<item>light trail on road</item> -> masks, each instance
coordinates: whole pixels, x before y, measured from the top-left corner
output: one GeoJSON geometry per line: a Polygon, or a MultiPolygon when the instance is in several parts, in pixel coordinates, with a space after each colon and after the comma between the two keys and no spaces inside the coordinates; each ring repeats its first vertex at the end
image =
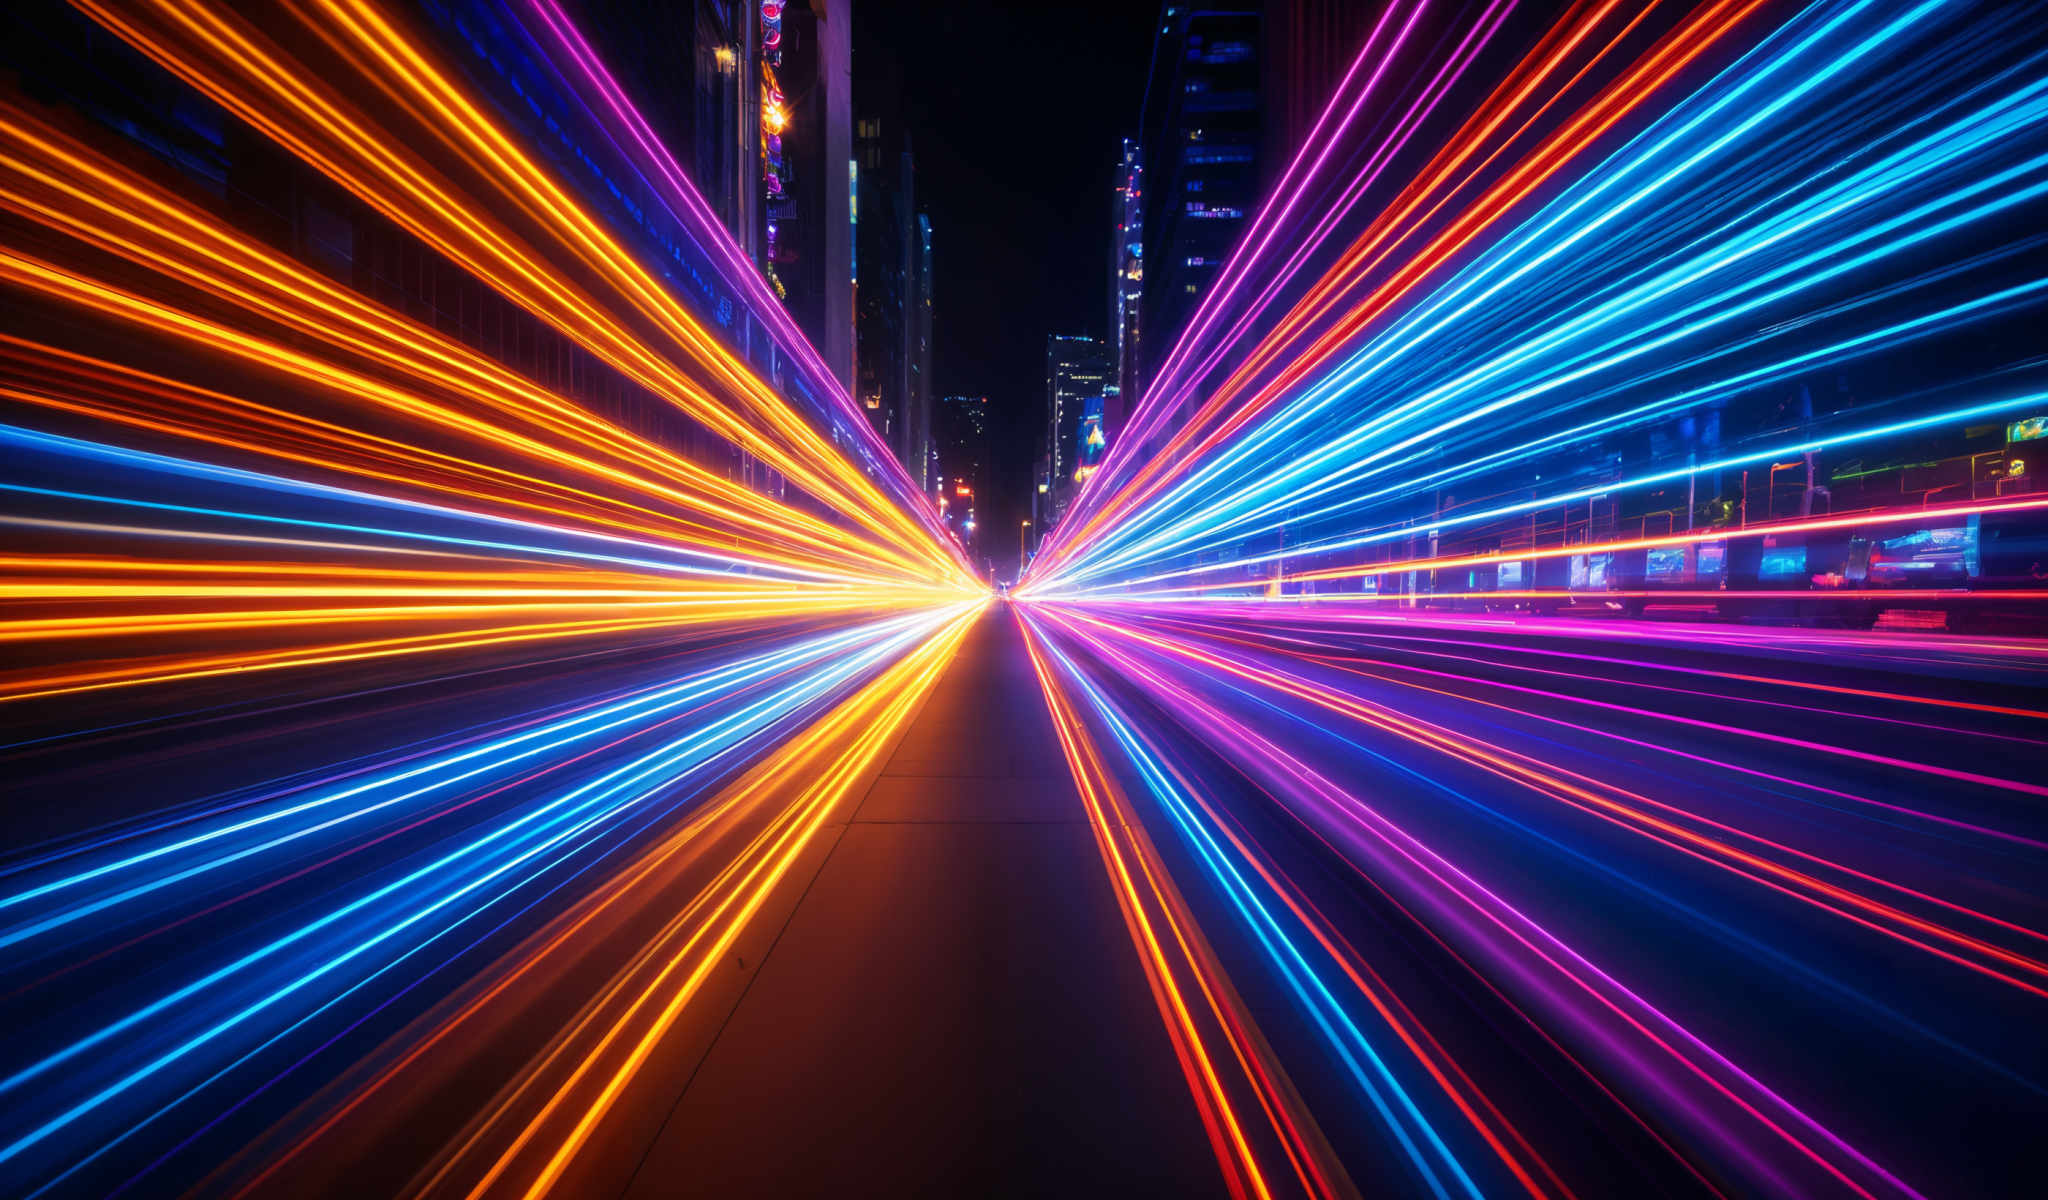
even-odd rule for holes
{"type": "Polygon", "coordinates": [[[1139,328],[1122,419],[1041,490],[1015,582],[998,598],[932,495],[925,447],[899,447],[778,274],[776,211],[723,189],[783,187],[783,132],[808,101],[778,82],[845,6],[737,5],[738,42],[701,45],[695,70],[731,71],[750,158],[727,180],[663,141],[672,98],[631,94],[569,4],[495,0],[405,10],[376,0],[73,0],[68,53],[108,75],[83,83],[25,62],[0,90],[0,717],[0,1025],[0,1190],[9,1195],[504,1196],[1163,1190],[1247,1197],[2004,1196],[2035,1186],[2048,1099],[2048,497],[2038,451],[2048,395],[2048,25],[1989,0],[1386,0],[1300,145],[1262,149],[1263,198],[1177,329],[1139,328]],[[197,150],[133,117],[185,105],[197,150]]]}
{"type": "MultiPolygon", "coordinates": [[[[643,1058],[920,702],[985,602],[986,587],[841,389],[822,410],[731,349],[541,160],[531,155],[408,22],[368,4],[277,9],[145,4],[84,7],[465,275],[458,303],[476,314],[495,293],[499,334],[400,304],[283,250],[218,203],[139,165],[119,142],[16,93],[0,98],[0,284],[24,319],[0,335],[0,516],[10,540],[0,564],[0,705],[9,715],[10,834],[0,884],[5,1019],[18,1034],[0,1066],[0,1178],[10,1195],[99,1194],[197,1186],[246,1141],[379,1052],[384,1062],[445,1035],[420,1022],[472,994],[473,978],[517,979],[538,928],[574,957],[602,943],[583,927],[657,877],[704,888],[645,952],[677,955],[588,1051],[595,1091],[564,1091],[517,1143],[542,1148],[543,1164],[514,1172],[538,1193],[560,1180],[633,1071],[603,1056],[622,1037],[643,1058]],[[507,352],[547,330],[570,372],[507,352]],[[507,340],[510,309],[533,323],[507,340]]],[[[694,212],[689,227],[758,299],[763,284],[722,227],[694,212]]],[[[821,361],[778,307],[769,323],[817,380],[821,361]]],[[[582,42],[558,11],[539,9],[564,56],[582,42]]],[[[671,199],[703,208],[678,176],[671,199]]]]}
{"type": "Polygon", "coordinates": [[[1138,947],[1203,946],[1180,971],[1241,1009],[1159,1006],[1193,1061],[1258,1065],[1246,1078],[1189,1074],[1195,1101],[1261,1134],[1216,1151],[1227,1175],[1309,1195],[2003,1195],[2037,1174],[2025,1129],[2048,1113],[2040,1003],[2048,999],[2047,712],[2041,704],[2048,508],[2021,429],[2048,401],[2038,330],[2047,315],[2048,43],[2016,9],[1970,3],[1572,4],[1555,16],[1419,2],[1387,5],[1351,70],[1182,329],[1145,359],[1135,410],[1031,558],[1015,595],[1077,785],[1100,806],[1107,874],[1128,893],[1138,947]],[[1339,1147],[1337,1168],[1304,1171],[1321,1144],[1339,1147]]]}

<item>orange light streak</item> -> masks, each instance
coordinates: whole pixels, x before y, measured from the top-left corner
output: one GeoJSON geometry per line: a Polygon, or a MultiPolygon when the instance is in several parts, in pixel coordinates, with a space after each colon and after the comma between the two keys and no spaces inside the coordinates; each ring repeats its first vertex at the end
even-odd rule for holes
{"type": "MultiPolygon", "coordinates": [[[[551,1089],[467,1191],[472,1198],[507,1186],[530,1198],[545,1195],[564,1181],[576,1158],[738,937],[919,704],[983,609],[979,603],[968,608],[874,681],[764,760],[713,803],[719,809],[746,804],[782,804],[767,825],[615,980],[457,1147],[422,1191],[448,1184],[456,1168],[478,1153],[525,1099],[551,1089]]],[[[634,870],[640,874],[682,847],[687,838],[678,834],[634,870]]]]}
{"type": "Polygon", "coordinates": [[[897,509],[827,441],[693,320],[675,299],[394,26],[365,5],[328,6],[294,13],[362,75],[362,85],[383,91],[420,125],[391,138],[333,89],[268,44],[245,19],[198,5],[167,0],[144,13],[120,13],[89,0],[82,5],[101,22],[419,237],[604,360],[839,510],[848,519],[923,561],[938,576],[964,585],[965,567],[921,523],[897,509]],[[546,262],[546,255],[490,215],[505,209],[525,214],[557,249],[574,258],[728,393],[723,403],[546,262]],[[473,199],[408,147],[441,141],[450,166],[467,166],[489,198],[473,199]]]}
{"type": "MultiPolygon", "coordinates": [[[[1158,638],[1073,612],[1071,619],[1107,634],[1133,641],[1312,704],[1447,754],[1633,831],[1696,859],[1715,865],[1885,936],[2036,995],[2048,996],[2048,987],[2003,971],[1993,963],[2048,979],[2048,964],[1855,892],[1653,814],[1652,809],[1670,813],[1822,867],[1978,917],[1985,916],[1778,843],[1581,774],[1541,764],[1527,756],[1478,739],[1467,738],[1297,677],[1239,663],[1179,642],[1158,638]],[[1984,956],[1988,963],[1924,941],[1914,933],[1984,956]]],[[[1998,922],[2044,941],[2048,935],[1998,922]]],[[[2015,786],[2011,781],[1984,779],[1987,784],[2015,786]]]]}
{"type": "MultiPolygon", "coordinates": [[[[1167,899],[1164,868],[1154,871],[1144,830],[1054,677],[1038,643],[1039,636],[1027,620],[1025,624],[1027,648],[1120,907],[1227,1183],[1234,1197],[1273,1195],[1198,1023],[1148,911],[1147,894],[1173,938],[1213,1017],[1222,1027],[1234,1055],[1250,1075],[1269,1116],[1282,1117],[1253,1073],[1245,1046],[1229,1035],[1232,1027],[1250,1027],[1249,1015],[1226,1016],[1218,1001],[1223,988],[1209,986],[1167,899]],[[1119,843],[1130,841],[1128,854],[1119,843]]],[[[1290,1134],[1284,1118],[1274,1124],[1293,1158],[1304,1141],[1298,1131],[1290,1134]]],[[[1294,1159],[1305,1186],[1310,1182],[1304,1159],[1294,1159]]],[[[1299,1122],[1312,1127],[1312,1119],[1303,1111],[1299,1122]]],[[[1344,1179],[1339,1166],[1335,1178],[1344,1179]]]]}

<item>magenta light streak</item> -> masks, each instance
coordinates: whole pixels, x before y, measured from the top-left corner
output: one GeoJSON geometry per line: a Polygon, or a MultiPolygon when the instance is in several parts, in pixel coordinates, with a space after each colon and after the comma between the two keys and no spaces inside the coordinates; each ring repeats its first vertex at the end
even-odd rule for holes
{"type": "MultiPolygon", "coordinates": [[[[1111,453],[1143,440],[1164,417],[1167,395],[1177,404],[1185,393],[1209,375],[1224,354],[1243,336],[1243,330],[1273,302],[1279,291],[1289,283],[1336,228],[1337,224],[1357,205],[1456,84],[1512,11],[1516,0],[1498,0],[1469,28],[1462,43],[1445,62],[1351,183],[1242,314],[1227,336],[1215,340],[1199,367],[1169,393],[1163,385],[1173,381],[1175,363],[1208,331],[1194,327],[1210,309],[1210,301],[1233,295],[1244,280],[1250,261],[1262,252],[1278,230],[1277,222],[1254,250],[1242,242],[1224,272],[1229,275],[1233,267],[1240,268],[1239,277],[1230,281],[1227,288],[1213,288],[1161,374],[1162,387],[1141,401],[1139,417],[1111,453]]],[[[1422,12],[1417,10],[1337,131],[1346,128],[1377,83],[1422,12]]],[[[1084,493],[1076,520],[1109,500],[1109,485],[1102,483],[1084,493]]],[[[1072,558],[1072,552],[1053,555],[1053,564],[1072,558]]],[[[1213,323],[1221,311],[1211,314],[1207,323],[1213,323]]],[[[1303,192],[1297,188],[1292,199],[1299,199],[1303,192]]],[[[1314,169],[1320,170],[1323,159],[1319,158],[1314,169]]],[[[1118,464],[1108,464],[1105,475],[1118,464]]]]}
{"type": "MultiPolygon", "coordinates": [[[[1222,744],[1244,747],[1243,763],[1298,801],[1314,797],[1321,812],[1353,814],[1352,830],[1366,834],[1394,859],[1372,856],[1401,876],[1400,863],[1431,885],[1416,892],[1442,920],[1459,928],[1510,976],[1525,981],[1568,1022],[1587,1031],[1630,1073],[1662,1075],[1613,1031],[1594,1028],[1588,1012],[1539,976],[1547,967],[1731,1105],[1768,1130],[1799,1155],[1860,1196],[1874,1195],[1840,1165],[1786,1127],[1797,1126],[1899,1193],[1920,1198],[1920,1194],[1574,950],[1548,930],[1369,805],[1334,784],[1259,735],[1209,708],[1193,695],[1078,629],[1048,604],[1032,608],[1145,684],[1149,692],[1222,744]],[[1431,890],[1457,901],[1453,906],[1431,900],[1431,890]],[[1483,927],[1492,926],[1506,941],[1484,936],[1483,927]],[[1515,948],[1536,961],[1520,960],[1515,948]]],[[[1788,1193],[1799,1190],[1756,1155],[1754,1145],[1708,1113],[1699,1100],[1682,1095],[1672,1081],[1653,1077],[1645,1082],[1707,1127],[1714,1140],[1788,1193]]],[[[1369,854],[1369,846],[1347,837],[1369,854]]]]}
{"type": "MultiPolygon", "coordinates": [[[[1845,876],[2038,941],[2048,940],[2048,936],[2025,926],[1895,882],[1632,791],[1606,784],[1560,767],[1549,766],[1561,777],[1614,793],[1683,822],[1699,825],[1845,876]]],[[[1728,871],[1762,887],[1815,906],[1876,933],[1933,954],[1959,966],[2037,994],[2047,994],[2039,986],[1854,913],[1672,839],[1651,829],[1640,828],[1616,815],[1561,795],[1552,797],[1560,802],[1607,824],[1642,837],[1695,860],[1728,871]]],[[[1764,775],[1709,758],[1553,718],[1541,717],[1544,721],[1646,749],[1674,754],[1703,764],[1764,775]]],[[[1956,930],[1936,926],[1934,935],[1994,958],[2010,957],[2016,953],[1956,930]]],[[[1910,924],[1921,920],[1909,912],[1858,894],[1857,900],[1881,910],[1881,914],[1910,924]]],[[[1261,669],[1231,655],[1210,651],[1220,658],[1236,661],[1254,671],[1261,669]]],[[[1499,747],[1488,747],[1495,752],[1526,761],[1526,756],[1499,747]]],[[[2039,965],[2019,954],[2021,965],[2039,965]]],[[[1908,815],[1926,816],[1913,810],[1897,808],[1908,815]]],[[[1864,798],[1835,793],[1859,802],[1864,798]]],[[[1280,674],[1307,684],[1307,680],[1280,674]]],[[[2028,839],[2011,839],[2033,845],[2028,839]]]]}
{"type": "Polygon", "coordinates": [[[768,321],[784,349],[791,351],[817,388],[842,410],[876,459],[884,463],[903,496],[912,496],[920,519],[943,545],[952,546],[923,492],[883,442],[842,383],[795,324],[667,150],[555,0],[527,0],[530,7],[589,84],[682,207],[679,214],[695,239],[726,262],[729,282],[745,291],[751,310],[768,321]]]}
{"type": "Polygon", "coordinates": [[[1176,401],[1208,375],[1253,319],[1259,315],[1356,204],[1406,146],[1494,34],[1513,7],[1514,0],[1498,0],[1468,31],[1463,42],[1448,58],[1347,187],[1339,200],[1326,211],[1310,235],[1301,242],[1288,262],[1245,311],[1229,335],[1215,341],[1206,358],[1173,394],[1176,401]]]}
{"type": "Polygon", "coordinates": [[[1246,236],[1240,239],[1220,274],[1217,285],[1209,289],[1160,370],[1158,396],[1185,390],[1171,387],[1182,363],[1214,324],[1255,261],[1262,255],[1306,193],[1305,183],[1320,173],[1347,130],[1377,89],[1392,62],[1428,7],[1426,0],[1412,10],[1364,86],[1355,97],[1334,130],[1325,131],[1332,114],[1366,61],[1374,55],[1377,41],[1393,19],[1397,6],[1388,6],[1278,182],[1255,215],[1246,236]],[[1311,148],[1321,146],[1301,180],[1296,178],[1311,148]],[[1277,214],[1273,207],[1284,199],[1277,214]]]}
{"type": "MultiPolygon", "coordinates": [[[[1545,715],[1532,710],[1512,710],[1523,717],[1557,725],[1566,728],[1711,766],[1820,794],[1856,804],[1869,806],[1935,824],[1943,825],[1971,833],[2038,849],[2048,850],[2048,842],[2001,830],[1840,790],[1823,785],[1780,775],[1727,761],[1686,752],[1670,746],[1651,742],[1545,715]]],[[[1526,691],[1532,690],[1504,684],[1498,684],[1471,676],[1465,676],[1418,667],[1400,666],[1396,669],[1418,672],[1455,680],[1526,691]]],[[[1342,670],[1401,686],[1399,682],[1380,675],[1341,665],[1344,660],[1325,653],[1316,654],[1303,652],[1302,656],[1316,659],[1342,670]]],[[[1870,717],[1828,709],[1808,709],[1804,706],[1780,704],[1776,702],[1760,702],[1847,718],[1889,721],[1893,719],[1870,717]]],[[[1445,654],[1439,656],[1496,666],[1509,666],[1509,669],[1530,670],[1535,668],[1515,667],[1486,660],[1445,654]]],[[[1580,698],[1545,692],[1535,694],[1579,702],[1580,698]]],[[[1460,697],[1471,703],[1492,705],[1495,704],[1477,697],[1460,697]]],[[[2008,738],[2001,735],[1987,735],[2035,746],[2040,744],[2014,738],[2008,738]]],[[[1898,722],[1933,729],[1947,729],[1917,722],[1898,722]]],[[[2037,937],[2045,936],[2018,926],[2012,926],[2037,937]]],[[[1657,664],[1639,664],[1643,669],[1657,669],[1657,664]]],[[[1624,662],[1627,660],[1599,659],[1608,662],[1624,662]]],[[[1688,692],[1687,694],[1706,696],[1704,692],[1688,692]]],[[[1573,678],[1594,679],[1599,677],[1573,676],[1573,678]]],[[[1211,651],[1223,657],[1231,657],[1219,651],[1211,651]]],[[[1998,923],[2006,924],[1996,918],[1986,917],[1998,923]]],[[[1212,627],[1227,631],[1229,627],[1212,627]]],[[[1184,623],[1177,627],[1187,628],[1184,623]]],[[[1707,674],[1719,674],[1712,672],[1701,672],[1707,674]]],[[[1216,633],[1206,635],[1216,637],[1216,633]]],[[[1640,710],[1623,710],[1632,712],[1640,710]]]]}
{"type": "MultiPolygon", "coordinates": [[[[1416,8],[1334,130],[1325,129],[1347,90],[1375,51],[1377,41],[1393,19],[1397,6],[1388,5],[1289,165],[1250,223],[1251,233],[1266,228],[1256,249],[1248,249],[1250,238],[1241,239],[1219,276],[1230,286],[1210,289],[1161,370],[1161,380],[1170,380],[1180,359],[1214,317],[1214,311],[1236,288],[1238,280],[1270,242],[1307,189],[1295,177],[1317,142],[1322,145],[1307,173],[1311,178],[1324,164],[1383,77],[1405,37],[1427,7],[1427,0],[1416,8]],[[1285,196],[1285,203],[1276,214],[1273,206],[1285,196]]],[[[1158,418],[1160,407],[1154,400],[1162,391],[1146,395],[1102,466],[1101,476],[1111,476],[1129,456],[1126,444],[1135,442],[1158,418]]],[[[1107,483],[1088,489],[1072,517],[1078,520],[1085,511],[1086,496],[1107,494],[1107,483]]]]}
{"type": "MultiPolygon", "coordinates": [[[[1741,737],[1753,738],[1824,754],[1837,755],[1913,772],[1929,773],[1997,789],[2013,790],[2036,795],[2048,795],[2048,787],[2001,777],[1989,776],[1891,757],[1669,713],[1492,680],[1482,680],[1445,671],[1410,665],[1399,665],[1400,670],[1452,680],[1481,683],[1485,686],[1640,717],[1647,717],[1741,737]]],[[[1975,832],[2045,848],[2048,844],[1910,809],[1869,801],[1878,806],[1931,821],[1955,825],[1975,832]]],[[[1853,716],[1835,710],[1778,702],[1766,702],[1799,711],[1838,716],[1853,716]]],[[[1958,732],[1953,729],[1882,717],[1887,722],[1958,732]]],[[[1707,693],[1668,688],[1657,688],[1705,697],[1707,693]]],[[[1455,661],[1484,661],[1445,654],[1455,661]]]]}
{"type": "MultiPolygon", "coordinates": [[[[1299,597],[1273,602],[1231,597],[1210,600],[1175,598],[1166,605],[1234,616],[1249,620],[1326,620],[1336,623],[1435,627],[1631,641],[1667,641],[1690,645],[1709,640],[1724,648],[1741,648],[1778,656],[1809,647],[1824,653],[1862,652],[1888,647],[1917,652],[1918,661],[1939,650],[1979,659],[1989,656],[2006,666],[2019,656],[2048,661],[2048,643],[2011,639],[1989,643],[1961,638],[1942,639],[1920,633],[1838,632],[1669,622],[1626,624],[1560,618],[1482,617],[1420,611],[1398,614],[1353,607],[1346,596],[1317,596],[1304,603],[1299,597]]],[[[1095,610],[1157,611],[1162,602],[1139,600],[1088,600],[1088,607],[1095,610]]],[[[1885,656],[1915,662],[1915,655],[1898,654],[1885,656]]]]}
{"type": "MultiPolygon", "coordinates": [[[[1621,666],[1633,670],[1646,670],[1792,688],[1804,687],[1798,681],[1720,671],[1705,668],[1545,649],[1529,646],[1514,646],[1515,654],[1621,666]]],[[[2016,708],[1860,689],[1840,693],[1901,703],[1968,709],[2034,719],[2048,719],[2048,711],[2016,708]]],[[[1949,727],[1925,725],[1923,727],[2038,745],[2032,740],[2003,735],[1960,730],[1949,727]]],[[[1431,644],[1487,649],[1488,643],[1445,638],[1431,638],[1431,644]]],[[[1384,644],[1388,640],[1367,634],[1356,634],[1360,640],[1384,644]]],[[[1487,662],[1492,660],[1472,658],[1464,661],[1487,662]]],[[[1833,693],[1835,689],[1823,686],[1819,689],[1833,693]]],[[[1516,666],[1516,670],[1536,670],[1532,668],[1516,666]]],[[[1867,718],[1885,720],[1894,718],[1867,718]]]]}
{"type": "MultiPolygon", "coordinates": [[[[1530,759],[1527,755],[1475,739],[1469,745],[1543,769],[1572,782],[1596,790],[1603,790],[1681,820],[1737,837],[1830,870],[1901,893],[2038,940],[2048,940],[2032,929],[1880,878],[1828,859],[1622,788],[1595,780],[1564,768],[1530,759]]],[[[1592,808],[1570,797],[1552,794],[1554,799],[1600,820],[1645,837],[1689,857],[1732,872],[1781,894],[1810,903],[1874,931],[1927,951],[1962,966],[2038,994],[2046,994],[2039,987],[1921,941],[1760,876],[1748,870],[1673,841],[1655,830],[1639,828],[1607,811],[1592,808]]],[[[1212,648],[1206,651],[1211,659],[1257,675],[1259,683],[1274,678],[1324,694],[1336,694],[1330,688],[1301,676],[1265,668],[1237,654],[1212,648]]],[[[1996,957],[2012,953],[1958,931],[1941,927],[1925,931],[1996,957]]],[[[1131,632],[1097,618],[1077,615],[1072,618],[1111,636],[1135,637],[1131,632]]],[[[1919,918],[1868,897],[1858,895],[1857,899],[1909,924],[1919,918]]],[[[1346,695],[1345,700],[1384,716],[1389,711],[1385,706],[1346,695]]],[[[1183,640],[1156,633],[1152,633],[1176,653],[1187,654],[1183,640]]],[[[1462,741],[1433,723],[1407,718],[1456,743],[1462,741]]],[[[1553,718],[1539,718],[1569,727],[1582,728],[1553,718]]],[[[2018,956],[2024,964],[2039,969],[2033,960],[2018,956]]],[[[1636,740],[1613,735],[1625,743],[1636,740]]],[[[1924,814],[1900,809],[1917,817],[1924,814]]],[[[1446,673],[1425,671],[1436,676],[1446,673]]]]}

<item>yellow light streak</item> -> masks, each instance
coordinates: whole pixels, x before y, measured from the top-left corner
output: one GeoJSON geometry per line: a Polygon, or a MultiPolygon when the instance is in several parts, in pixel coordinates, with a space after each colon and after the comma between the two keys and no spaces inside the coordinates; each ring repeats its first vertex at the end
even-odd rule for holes
{"type": "MultiPolygon", "coordinates": [[[[517,1191],[528,1197],[542,1196],[563,1183],[584,1148],[743,931],[929,692],[986,602],[956,608],[954,617],[919,647],[754,768],[705,808],[714,817],[740,806],[776,807],[767,823],[634,959],[499,1099],[419,1190],[432,1192],[456,1183],[456,1175],[480,1154],[492,1156],[467,1193],[517,1191]]],[[[701,819],[673,835],[623,875],[638,879],[694,841],[705,824],[701,819]]]]}
{"type": "Polygon", "coordinates": [[[326,5],[294,14],[421,127],[416,132],[447,150],[433,161],[468,167],[491,196],[472,199],[399,138],[384,136],[335,90],[269,46],[249,22],[198,5],[167,0],[138,15],[87,2],[93,16],[415,234],[603,359],[823,500],[864,529],[895,543],[959,585],[971,580],[962,563],[920,523],[896,508],[828,442],[738,359],[718,344],[644,268],[382,15],[365,5],[326,5]],[[491,216],[500,211],[521,213],[545,231],[545,243],[573,257],[617,298],[728,395],[723,404],[546,261],[546,255],[491,216]]]}

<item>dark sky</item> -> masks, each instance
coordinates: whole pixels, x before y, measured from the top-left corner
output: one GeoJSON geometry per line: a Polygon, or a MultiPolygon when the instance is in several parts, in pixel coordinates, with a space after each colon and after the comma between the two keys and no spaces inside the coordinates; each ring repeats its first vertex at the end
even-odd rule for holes
{"type": "Polygon", "coordinates": [[[1005,577],[1014,568],[1018,522],[1028,516],[1030,477],[1044,395],[1044,343],[1049,332],[1103,334],[1106,315],[1112,161],[1120,138],[1136,130],[1149,61],[1157,0],[1098,0],[1094,3],[854,0],[856,98],[862,94],[864,69],[898,73],[918,172],[919,205],[932,216],[937,395],[986,394],[991,400],[995,503],[982,513],[996,532],[985,551],[1005,577]]]}

